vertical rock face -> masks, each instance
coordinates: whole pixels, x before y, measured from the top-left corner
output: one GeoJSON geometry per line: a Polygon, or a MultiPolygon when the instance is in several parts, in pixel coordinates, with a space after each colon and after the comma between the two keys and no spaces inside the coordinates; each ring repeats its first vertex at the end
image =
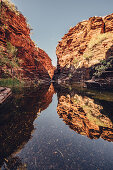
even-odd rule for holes
{"type": "Polygon", "coordinates": [[[108,50],[113,44],[113,14],[112,14],[103,18],[101,17],[92,17],[88,19],[90,20],[83,21],[77,24],[75,27],[71,28],[67,34],[65,34],[61,41],[59,43],[56,49],[56,53],[58,58],[58,62],[60,67],[66,67],[64,66],[70,67],[70,64],[73,63],[73,65],[76,65],[77,61],[73,61],[76,60],[78,60],[78,64],[80,64],[75,67],[82,67],[84,64],[86,68],[97,63],[102,59],[105,59],[106,55],[106,53],[108,50]],[[86,59],[87,57],[91,58],[91,61],[88,63],[86,59]],[[89,56],[91,52],[93,53],[92,56],[89,56]]]}
{"type": "Polygon", "coordinates": [[[1,8],[0,27],[0,51],[2,55],[1,54],[0,61],[2,68],[1,73],[5,72],[9,72],[9,75],[13,76],[12,75],[11,65],[13,69],[13,74],[19,78],[22,79],[27,80],[48,79],[52,78],[52,77],[54,73],[54,69],[52,65],[51,60],[47,54],[41,49],[37,47],[31,39],[30,36],[30,29],[28,25],[24,16],[19,12],[18,12],[12,4],[4,0],[0,3],[1,4],[1,8]],[[10,66],[7,61],[12,61],[10,66]],[[5,57],[5,62],[4,60],[5,57]]]}
{"type": "MultiPolygon", "coordinates": [[[[97,65],[102,61],[108,59],[109,57],[113,57],[113,14],[112,14],[105,17],[92,17],[88,19],[90,20],[83,21],[77,24],[75,27],[71,28],[67,34],[66,33],[60,42],[59,42],[57,47],[56,48],[56,53],[58,61],[57,68],[59,70],[60,70],[66,74],[67,71],[71,73],[73,77],[74,72],[72,68],[74,68],[74,70],[82,70],[84,67],[86,71],[90,69],[88,68],[92,68],[97,65]]],[[[91,77],[86,74],[85,75],[84,79],[90,79],[91,77]]],[[[75,77],[77,75],[76,71],[75,73],[75,77]]],[[[65,76],[69,77],[68,74],[65,76]]],[[[80,77],[82,80],[81,76],[80,77]]]]}

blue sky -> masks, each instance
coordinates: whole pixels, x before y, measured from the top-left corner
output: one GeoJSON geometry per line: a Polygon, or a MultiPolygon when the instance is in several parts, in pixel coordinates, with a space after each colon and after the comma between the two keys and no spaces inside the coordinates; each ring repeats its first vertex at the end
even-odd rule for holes
{"type": "Polygon", "coordinates": [[[104,16],[113,13],[113,0],[12,0],[13,3],[17,6],[19,11],[21,11],[23,15],[27,17],[29,23],[33,29],[31,36],[32,40],[36,43],[38,47],[42,48],[50,57],[52,60],[53,65],[56,65],[57,61],[56,52],[56,47],[58,43],[58,41],[60,41],[64,34],[68,32],[69,28],[75,26],[77,23],[83,21],[81,20],[86,20],[90,17],[95,16],[104,16]]]}

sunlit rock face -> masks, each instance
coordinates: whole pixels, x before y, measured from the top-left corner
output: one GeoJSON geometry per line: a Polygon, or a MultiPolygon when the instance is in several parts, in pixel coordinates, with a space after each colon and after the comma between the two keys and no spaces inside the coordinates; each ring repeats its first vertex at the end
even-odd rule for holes
{"type": "Polygon", "coordinates": [[[17,78],[19,79],[23,79],[27,81],[31,80],[44,79],[51,80],[49,79],[53,77],[54,72],[54,68],[52,65],[51,59],[49,57],[43,50],[36,46],[34,42],[31,40],[30,35],[30,31],[31,29],[29,25],[27,24],[26,19],[22,14],[15,9],[14,5],[3,0],[4,1],[0,2],[1,6],[0,28],[0,53],[2,54],[0,58],[0,64],[2,64],[2,70],[0,70],[1,75],[0,76],[1,78],[3,73],[4,72],[8,72],[11,77],[12,75],[12,71],[10,67],[12,66],[13,70],[13,76],[19,77],[17,78]],[[10,62],[7,62],[6,59],[12,62],[10,66],[10,62]]]}
{"type": "MultiPolygon", "coordinates": [[[[95,68],[101,61],[106,60],[110,57],[113,57],[113,14],[103,17],[93,17],[89,18],[89,20],[82,21],[72,28],[70,28],[69,33],[65,34],[61,41],[60,40],[56,48],[56,53],[58,62],[57,65],[57,69],[56,78],[58,73],[59,74],[58,78],[62,80],[63,78],[66,80],[71,79],[74,81],[83,81],[91,79],[94,75],[92,74],[95,72],[95,68]]],[[[111,67],[106,68],[103,67],[103,72],[107,70],[107,72],[109,68],[111,69],[110,71],[113,71],[113,63],[112,63],[112,70],[111,68],[111,67]]],[[[111,73],[110,73],[105,77],[110,77],[111,73]]]]}
{"type": "MultiPolygon", "coordinates": [[[[106,54],[109,49],[113,44],[113,14],[112,14],[105,17],[92,17],[88,19],[90,20],[83,21],[77,24],[75,27],[71,28],[67,34],[65,34],[61,41],[59,43],[56,49],[56,53],[58,58],[58,61],[59,65],[61,68],[66,66],[69,67],[72,63],[76,67],[78,68],[83,66],[87,68],[87,67],[91,67],[91,66],[100,62],[100,60],[104,59],[106,58],[106,54]],[[89,62],[87,61],[88,59],[89,56],[89,62]]],[[[113,53],[112,53],[108,55],[112,55],[113,53]]]]}
{"type": "Polygon", "coordinates": [[[6,161],[6,164],[11,164],[9,159],[13,160],[12,155],[16,152],[20,151],[25,145],[32,137],[34,130],[34,125],[33,123],[36,118],[38,118],[38,115],[41,114],[41,111],[45,110],[49,105],[52,101],[52,98],[54,93],[54,89],[52,85],[48,86],[42,86],[37,89],[26,89],[17,91],[14,96],[11,102],[1,108],[0,121],[0,167],[2,166],[4,161],[6,161]]]}
{"type": "Polygon", "coordinates": [[[72,96],[69,94],[65,95],[61,95],[58,97],[58,101],[57,112],[59,115],[67,125],[76,132],[82,135],[84,135],[90,138],[91,139],[95,139],[102,138],[108,141],[112,141],[113,143],[113,124],[112,122],[106,115],[102,114],[103,107],[100,105],[95,103],[94,100],[86,96],[82,96],[77,94],[75,94],[72,96]]]}

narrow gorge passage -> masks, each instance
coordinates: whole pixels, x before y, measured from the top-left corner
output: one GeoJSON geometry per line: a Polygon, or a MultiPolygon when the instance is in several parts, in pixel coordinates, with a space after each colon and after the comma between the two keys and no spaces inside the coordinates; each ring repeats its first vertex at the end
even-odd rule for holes
{"type": "Polygon", "coordinates": [[[0,0],[0,169],[3,170],[73,170],[113,170],[113,12],[112,14],[113,1],[105,2],[99,2],[86,0],[84,2],[80,0],[77,3],[75,0],[69,1],[62,0],[52,1],[40,0],[36,1],[26,0],[22,1],[18,0],[0,0]]]}

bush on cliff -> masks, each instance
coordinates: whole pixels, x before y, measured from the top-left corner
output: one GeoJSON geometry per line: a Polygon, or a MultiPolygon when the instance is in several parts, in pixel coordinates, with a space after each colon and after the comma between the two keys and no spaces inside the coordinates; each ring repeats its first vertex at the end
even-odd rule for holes
{"type": "Polygon", "coordinates": [[[95,71],[94,76],[98,77],[102,75],[102,73],[112,68],[113,68],[113,56],[110,57],[106,60],[102,60],[99,65],[98,64],[95,68],[95,71]]]}
{"type": "Polygon", "coordinates": [[[91,39],[88,45],[89,49],[91,49],[96,45],[100,44],[101,43],[108,38],[111,37],[112,33],[106,32],[108,33],[99,34],[91,38],[91,39]]]}
{"type": "Polygon", "coordinates": [[[92,57],[93,57],[93,53],[89,50],[87,51],[83,54],[83,58],[87,61],[89,62],[92,57]]]}
{"type": "Polygon", "coordinates": [[[84,53],[83,55],[83,59],[89,64],[90,61],[95,58],[94,51],[94,47],[100,44],[102,44],[103,41],[111,37],[112,37],[112,33],[106,32],[108,33],[98,34],[93,37],[92,37],[87,46],[87,48],[84,53]]]}
{"type": "Polygon", "coordinates": [[[18,71],[19,67],[20,67],[19,60],[17,57],[17,50],[15,46],[14,46],[9,42],[7,42],[7,46],[5,47],[1,46],[3,47],[0,47],[0,65],[1,69],[0,70],[1,74],[0,77],[2,78],[4,78],[11,77],[9,78],[14,77],[12,78],[16,77],[15,71],[18,71]]]}
{"type": "Polygon", "coordinates": [[[7,42],[7,45],[5,50],[3,47],[0,47],[0,57],[1,55],[0,60],[0,66],[5,66],[7,69],[7,67],[14,68],[14,67],[18,68],[19,66],[19,62],[17,56],[16,58],[17,52],[17,50],[15,46],[14,46],[9,42],[7,42]]]}
{"type": "Polygon", "coordinates": [[[2,9],[2,4],[3,2],[9,9],[10,10],[12,11],[17,15],[21,14],[20,13],[17,9],[17,7],[9,0],[2,0],[2,2],[0,5],[2,9]]]}

